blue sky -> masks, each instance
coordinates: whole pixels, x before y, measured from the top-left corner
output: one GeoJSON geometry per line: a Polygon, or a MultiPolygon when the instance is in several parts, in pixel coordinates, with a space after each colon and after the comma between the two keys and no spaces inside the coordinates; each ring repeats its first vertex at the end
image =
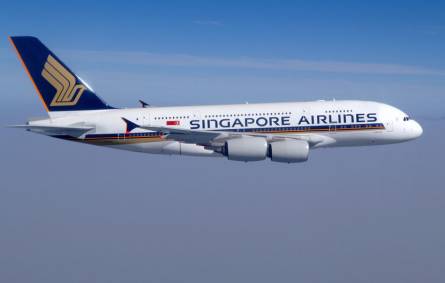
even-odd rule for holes
{"type": "Polygon", "coordinates": [[[365,99],[386,102],[407,111],[423,125],[425,134],[419,139],[408,143],[386,146],[313,150],[307,163],[292,165],[265,162],[244,164],[221,159],[145,155],[61,141],[13,129],[2,129],[0,139],[0,282],[398,282],[443,282],[445,234],[443,223],[445,196],[443,188],[445,77],[445,4],[440,2],[402,1],[225,1],[216,4],[209,1],[109,1],[102,3],[91,1],[8,1],[0,4],[0,120],[3,125],[23,123],[30,117],[47,115],[7,40],[7,35],[35,35],[45,43],[110,104],[119,107],[133,107],[141,98],[155,105],[179,105],[332,99],[365,99]]]}
{"type": "Polygon", "coordinates": [[[109,1],[106,5],[81,1],[57,3],[39,1],[20,4],[9,2],[4,4],[0,12],[2,63],[0,70],[5,85],[20,92],[20,97],[12,91],[7,99],[30,101],[30,84],[17,88],[17,84],[24,81],[21,69],[6,39],[7,35],[34,35],[40,38],[101,94],[104,99],[117,106],[133,106],[136,99],[143,98],[155,104],[203,104],[326,99],[369,99],[391,103],[415,115],[443,117],[445,64],[442,54],[445,49],[445,25],[442,4],[411,1],[386,1],[368,2],[360,1],[326,2],[312,1],[308,3],[293,1],[274,2],[270,1],[212,3],[207,1],[169,1],[165,2],[135,1],[124,5],[119,1],[109,1]]]}

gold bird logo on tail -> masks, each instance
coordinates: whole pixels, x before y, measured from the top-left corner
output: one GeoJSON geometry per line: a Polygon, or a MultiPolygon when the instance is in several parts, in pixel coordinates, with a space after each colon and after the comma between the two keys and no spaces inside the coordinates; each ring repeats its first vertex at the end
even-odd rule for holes
{"type": "Polygon", "coordinates": [[[72,74],[62,65],[53,57],[49,55],[42,71],[42,76],[56,89],[56,93],[53,98],[50,106],[71,106],[76,105],[81,96],[86,88],[83,84],[76,84],[76,77],[72,74]]]}

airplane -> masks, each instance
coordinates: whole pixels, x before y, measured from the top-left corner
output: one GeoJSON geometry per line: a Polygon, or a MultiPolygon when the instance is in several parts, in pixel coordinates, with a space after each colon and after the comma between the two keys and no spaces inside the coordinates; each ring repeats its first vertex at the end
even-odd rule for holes
{"type": "Polygon", "coordinates": [[[362,146],[391,144],[414,140],[422,135],[422,126],[402,111],[392,106],[380,102],[349,100],[248,104],[168,107],[150,106],[141,102],[143,107],[129,109],[117,108],[110,106],[97,96],[93,89],[70,69],[36,37],[26,36],[11,36],[9,39],[38,94],[48,114],[49,118],[29,121],[25,124],[11,126],[60,139],[125,150],[156,154],[217,157],[225,157],[230,160],[248,162],[269,159],[274,162],[291,163],[308,161],[310,149],[329,147],[362,146]]]}

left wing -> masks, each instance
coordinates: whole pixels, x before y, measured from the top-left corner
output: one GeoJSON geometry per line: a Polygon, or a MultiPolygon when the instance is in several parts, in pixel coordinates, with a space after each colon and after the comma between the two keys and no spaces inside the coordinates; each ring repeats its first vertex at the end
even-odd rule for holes
{"type": "Polygon", "coordinates": [[[160,132],[168,137],[181,142],[197,144],[209,145],[213,143],[221,142],[231,137],[240,136],[235,133],[230,132],[212,131],[192,130],[188,129],[176,128],[165,127],[149,126],[139,126],[139,128],[153,131],[160,132]]]}
{"type": "Polygon", "coordinates": [[[249,136],[263,137],[270,142],[287,139],[302,140],[307,141],[310,145],[312,147],[329,144],[336,141],[333,139],[322,135],[314,134],[301,134],[297,135],[283,134],[263,133],[247,132],[224,131],[204,130],[197,130],[172,127],[138,125],[124,118],[121,118],[133,127],[159,132],[174,140],[186,143],[196,144],[208,146],[219,146],[224,145],[225,141],[231,139],[249,136]]]}

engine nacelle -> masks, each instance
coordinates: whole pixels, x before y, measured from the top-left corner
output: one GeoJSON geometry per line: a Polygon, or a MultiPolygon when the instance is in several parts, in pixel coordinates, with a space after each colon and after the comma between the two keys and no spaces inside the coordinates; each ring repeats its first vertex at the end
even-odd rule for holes
{"type": "Polygon", "coordinates": [[[240,138],[232,139],[226,141],[223,151],[223,154],[227,156],[229,160],[240,161],[257,161],[264,160],[267,155],[268,145],[266,139],[258,137],[244,137],[240,138]]]}
{"type": "Polygon", "coordinates": [[[309,153],[309,146],[308,142],[301,140],[286,140],[282,141],[278,141],[270,143],[268,151],[268,155],[272,161],[279,162],[289,163],[302,162],[307,161],[309,153]]]}

